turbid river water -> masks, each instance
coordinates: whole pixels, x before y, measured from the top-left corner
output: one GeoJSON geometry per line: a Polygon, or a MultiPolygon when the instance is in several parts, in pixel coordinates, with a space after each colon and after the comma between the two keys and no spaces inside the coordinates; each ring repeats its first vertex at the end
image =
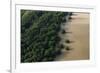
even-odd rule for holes
{"type": "Polygon", "coordinates": [[[62,43],[66,46],[68,46],[72,49],[68,51],[67,52],[64,48],[62,51],[62,54],[56,58],[57,61],[61,61],[72,60],[85,60],[89,59],[89,14],[87,13],[73,13],[72,17],[71,15],[72,19],[63,26],[61,27],[64,29],[66,30],[64,31],[70,32],[72,33],[66,33],[63,35],[60,34],[60,36],[62,39],[61,43],[62,43]],[[67,44],[69,43],[65,43],[65,40],[68,39],[71,41],[72,41],[74,42],[67,44]]]}

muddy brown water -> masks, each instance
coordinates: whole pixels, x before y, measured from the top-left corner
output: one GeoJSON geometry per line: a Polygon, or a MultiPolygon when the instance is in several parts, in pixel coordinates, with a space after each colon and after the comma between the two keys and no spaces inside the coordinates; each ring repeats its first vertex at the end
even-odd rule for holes
{"type": "Polygon", "coordinates": [[[89,14],[87,13],[72,13],[74,14],[70,17],[72,17],[71,21],[70,21],[67,23],[66,23],[64,27],[61,28],[63,28],[67,31],[72,33],[68,34],[67,33],[63,35],[60,34],[60,36],[62,39],[61,44],[62,42],[65,46],[69,46],[72,50],[67,51],[64,49],[62,50],[62,54],[56,58],[57,61],[61,61],[72,60],[85,60],[89,59],[89,14]],[[73,41],[73,43],[67,44],[65,42],[66,39],[70,39],[69,40],[73,41]]]}

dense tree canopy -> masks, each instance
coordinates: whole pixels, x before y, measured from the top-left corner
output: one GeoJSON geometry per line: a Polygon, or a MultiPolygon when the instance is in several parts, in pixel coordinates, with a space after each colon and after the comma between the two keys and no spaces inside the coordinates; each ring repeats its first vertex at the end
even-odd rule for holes
{"type": "Polygon", "coordinates": [[[49,11],[39,11],[25,10],[21,10],[21,62],[25,63],[28,62],[34,62],[49,61],[53,61],[57,55],[58,55],[62,52],[61,51],[62,48],[59,47],[60,36],[59,38],[58,34],[61,28],[62,23],[66,22],[66,17],[71,13],[67,12],[63,12],[49,11]]]}

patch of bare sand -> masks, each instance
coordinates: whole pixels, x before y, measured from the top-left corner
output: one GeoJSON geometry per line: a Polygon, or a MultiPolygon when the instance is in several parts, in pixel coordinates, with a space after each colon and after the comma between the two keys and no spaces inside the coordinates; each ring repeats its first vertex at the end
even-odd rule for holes
{"type": "Polygon", "coordinates": [[[89,59],[89,14],[87,13],[72,13],[74,14],[70,17],[72,17],[71,21],[66,24],[66,25],[64,26],[69,28],[65,30],[73,33],[69,34],[67,34],[63,36],[60,37],[64,39],[61,40],[67,39],[67,38],[71,40],[71,41],[75,41],[73,43],[67,44],[66,45],[71,47],[73,49],[69,51],[70,52],[65,51],[58,57],[56,59],[57,61],[62,60],[64,61],[69,60],[84,60],[89,59]]]}

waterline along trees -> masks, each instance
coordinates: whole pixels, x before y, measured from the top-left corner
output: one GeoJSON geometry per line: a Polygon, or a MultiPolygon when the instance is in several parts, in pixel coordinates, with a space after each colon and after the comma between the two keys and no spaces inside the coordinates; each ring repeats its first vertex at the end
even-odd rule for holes
{"type": "Polygon", "coordinates": [[[62,23],[66,22],[66,17],[69,16],[70,12],[64,12],[48,11],[41,11],[25,10],[21,10],[21,61],[22,63],[33,62],[51,61],[53,61],[57,55],[59,55],[61,52],[61,48],[59,48],[59,43],[61,39],[60,38],[58,35],[59,32],[61,28],[62,23]]]}

